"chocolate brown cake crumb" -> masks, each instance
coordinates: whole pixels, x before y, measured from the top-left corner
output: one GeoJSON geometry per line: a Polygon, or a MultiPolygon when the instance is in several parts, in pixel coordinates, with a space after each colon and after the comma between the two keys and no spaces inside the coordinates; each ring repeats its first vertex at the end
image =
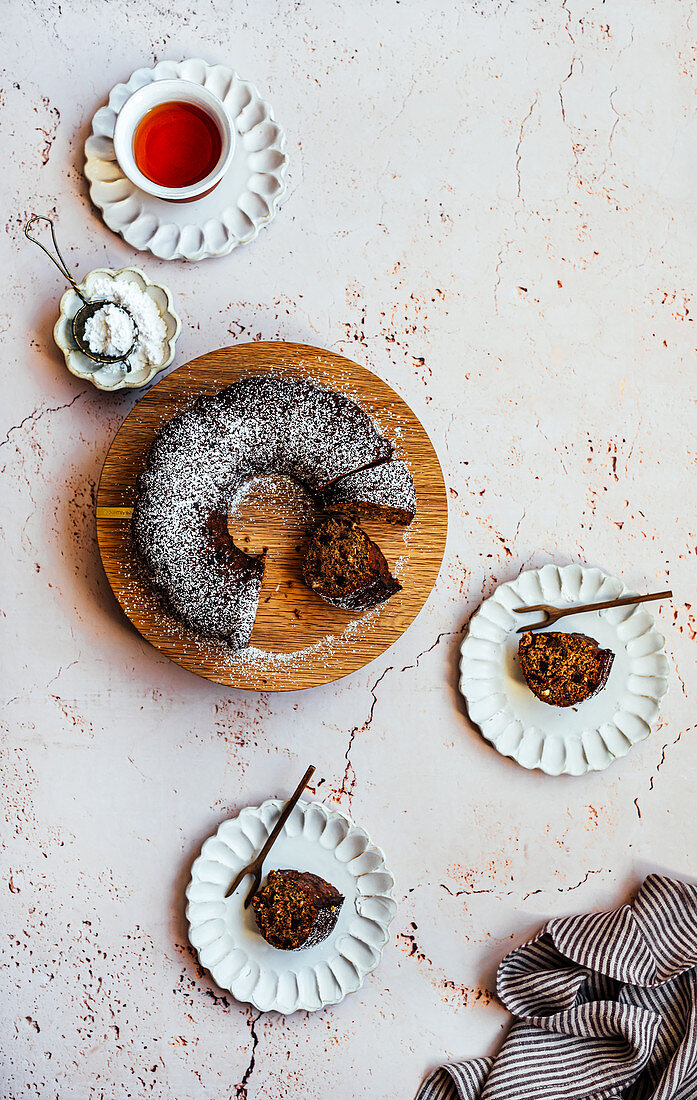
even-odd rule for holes
{"type": "Polygon", "coordinates": [[[553,632],[539,633],[526,632],[521,637],[518,650],[520,666],[530,690],[542,701],[554,706],[567,707],[579,704],[594,695],[604,687],[608,678],[614,658],[612,651],[601,649],[597,641],[585,634],[553,632]]]}
{"type": "Polygon", "coordinates": [[[401,585],[391,574],[386,560],[380,549],[355,522],[342,516],[333,516],[320,523],[313,533],[305,554],[303,565],[303,575],[308,586],[329,604],[350,610],[367,610],[385,601],[401,589],[401,585]]]}
{"type": "Polygon", "coordinates": [[[269,944],[281,950],[295,950],[312,946],[327,938],[335,927],[344,898],[332,885],[313,873],[286,869],[270,871],[263,888],[251,899],[259,932],[269,944]]]}

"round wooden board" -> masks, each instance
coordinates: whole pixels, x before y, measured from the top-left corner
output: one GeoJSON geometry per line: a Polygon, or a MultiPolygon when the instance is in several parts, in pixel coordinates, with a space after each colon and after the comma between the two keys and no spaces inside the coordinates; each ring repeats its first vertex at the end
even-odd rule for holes
{"type": "Polygon", "coordinates": [[[103,467],[97,498],[97,535],[105,572],[118,601],[139,633],[178,664],[209,680],[237,688],[278,691],[303,689],[341,678],[373,660],[397,640],[421,610],[435,582],[443,556],[447,532],[447,498],[441,469],[434,448],[416,415],[390,387],[366,369],[339,355],[306,345],[277,342],[257,342],[219,349],[178,368],[155,386],[129,413],[112,444],[103,467]],[[234,655],[225,645],[193,634],[171,615],[141,569],[130,529],[138,475],[143,469],[151,443],[162,425],[202,394],[213,394],[241,378],[268,373],[310,377],[357,400],[410,466],[416,488],[418,514],[408,529],[374,521],[361,521],[366,532],[378,542],[403,587],[390,601],[360,616],[327,605],[303,584],[301,569],[302,545],[316,513],[313,503],[303,490],[284,479],[271,478],[254,484],[229,520],[229,528],[238,545],[250,552],[268,549],[260,600],[249,650],[234,655]]]}

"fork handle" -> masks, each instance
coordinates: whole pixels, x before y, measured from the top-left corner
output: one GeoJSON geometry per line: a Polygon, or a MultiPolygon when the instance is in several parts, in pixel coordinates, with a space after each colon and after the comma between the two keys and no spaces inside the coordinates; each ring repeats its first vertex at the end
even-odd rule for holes
{"type": "Polygon", "coordinates": [[[278,836],[308,783],[315,770],[315,766],[311,765],[307,770],[292,796],[286,803],[274,827],[262,848],[255,858],[245,867],[241,870],[228,888],[224,896],[227,899],[237,888],[243,879],[252,873],[255,877],[253,884],[245,899],[244,908],[247,908],[259,884],[260,872],[265,858],[278,836]]]}
{"type": "Polygon", "coordinates": [[[261,872],[265,858],[275,842],[296,805],[315,770],[315,766],[310,765],[290,799],[286,803],[279,817],[266,842],[254,861],[255,869],[255,878],[251,888],[248,892],[244,902],[244,909],[248,908],[254,895],[260,884],[261,872]]]}
{"type": "Polygon", "coordinates": [[[307,770],[290,799],[286,803],[276,823],[263,847],[256,857],[254,862],[260,867],[272,846],[275,842],[296,805],[315,770],[315,766],[311,765],[307,770]]]}
{"type": "Polygon", "coordinates": [[[650,594],[625,597],[590,604],[580,605],[573,605],[567,608],[560,609],[560,613],[554,616],[555,620],[568,615],[582,612],[591,611],[614,607],[630,605],[658,600],[672,597],[672,591],[669,590],[650,594]]]}

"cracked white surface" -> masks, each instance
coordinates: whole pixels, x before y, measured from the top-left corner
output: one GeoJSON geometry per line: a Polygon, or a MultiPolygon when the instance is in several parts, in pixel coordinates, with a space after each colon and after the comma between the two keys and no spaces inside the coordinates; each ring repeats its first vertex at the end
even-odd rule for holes
{"type": "Polygon", "coordinates": [[[0,753],[5,822],[0,832],[0,1096],[197,1098],[208,1094],[267,1100],[329,1092],[339,1100],[409,1098],[426,1069],[444,1058],[488,1053],[507,1020],[490,995],[498,958],[551,914],[616,904],[651,866],[697,874],[693,816],[695,759],[694,466],[695,340],[693,330],[697,59],[690,7],[678,1],[466,0],[440,12],[418,3],[278,3],[136,5],[118,0],[101,7],[39,0],[4,12],[3,157],[7,195],[2,239],[4,396],[0,411],[5,697],[0,753]],[[97,560],[93,492],[107,447],[135,397],[100,395],[69,377],[50,336],[64,284],[21,233],[30,212],[56,214],[67,261],[78,271],[135,264],[170,286],[183,323],[176,364],[218,346],[255,337],[298,340],[334,348],[376,370],[412,404],[432,434],[450,487],[450,536],[443,573],[424,613],[382,660],[337,685],[285,697],[237,695],[188,675],[138,639],[115,607],[97,560]],[[183,893],[199,844],[227,814],[290,790],[309,761],[317,764],[317,796],[348,810],[383,848],[397,880],[398,911],[383,962],[358,993],[320,1015],[279,1020],[222,998],[186,949],[183,893]],[[467,724],[456,688],[460,631],[468,615],[498,582],[549,560],[596,563],[634,588],[673,587],[673,608],[658,619],[673,667],[658,729],[608,771],[575,779],[549,779],[499,757],[467,724]],[[142,65],[196,54],[235,65],[272,102],[288,133],[291,173],[284,209],[253,245],[198,267],[162,263],[132,250],[105,228],[87,200],[81,152],[91,117],[114,83],[142,65]]]}

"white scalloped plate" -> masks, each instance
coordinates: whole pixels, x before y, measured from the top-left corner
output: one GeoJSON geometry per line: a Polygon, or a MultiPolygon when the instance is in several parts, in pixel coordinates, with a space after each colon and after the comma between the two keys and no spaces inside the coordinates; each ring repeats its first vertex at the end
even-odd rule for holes
{"type": "Polygon", "coordinates": [[[396,906],[393,896],[394,878],[385,866],[383,852],[372,843],[366,833],[341,813],[316,802],[299,801],[265,862],[264,873],[275,868],[289,868],[316,873],[334,885],[345,897],[335,929],[325,941],[305,950],[281,951],[266,943],[257,930],[252,908],[242,908],[250,880],[246,879],[229,900],[223,895],[237,872],[259,851],[274,826],[284,802],[270,799],[258,807],[247,807],[234,819],[223,822],[215,835],[205,841],[192,869],[192,878],[186,890],[190,940],[202,964],[220,987],[229,991],[238,1000],[251,1003],[263,1011],[273,1010],[286,1014],[302,1009],[312,1011],[336,1003],[358,988],[380,961],[396,906]]]}
{"type": "Polygon", "coordinates": [[[109,96],[108,105],[98,110],[93,120],[92,131],[85,144],[85,170],[93,203],[101,210],[106,225],[136,249],[147,250],[164,260],[181,259],[192,261],[224,255],[255,238],[261,228],[271,220],[285,191],[288,157],[284,150],[285,136],[269,104],[262,99],[254,85],[242,80],[233,69],[194,58],[180,62],[162,61],[151,69],[137,69],[126,83],[115,85],[109,96]],[[116,117],[127,98],[137,89],[154,80],[177,78],[188,79],[211,89],[225,104],[236,127],[237,139],[232,164],[218,186],[209,195],[189,203],[172,203],[145,194],[125,177],[114,155],[113,136],[116,117]]]}
{"type": "Polygon", "coordinates": [[[550,629],[586,633],[616,654],[607,684],[599,693],[576,707],[558,708],[542,702],[527,688],[517,660],[518,627],[540,618],[534,613],[528,618],[512,613],[512,607],[548,603],[559,607],[614,598],[630,593],[621,581],[595,568],[572,565],[561,567],[549,564],[538,570],[523,571],[517,579],[500,585],[472,617],[461,649],[460,686],[471,720],[499,752],[527,768],[538,768],[550,775],[568,774],[577,775],[607,767],[614,759],[625,755],[633,744],[647,737],[658,716],[660,703],[667,690],[668,663],[664,653],[665,638],[655,629],[653,618],[643,604],[566,617],[550,629]]]}

